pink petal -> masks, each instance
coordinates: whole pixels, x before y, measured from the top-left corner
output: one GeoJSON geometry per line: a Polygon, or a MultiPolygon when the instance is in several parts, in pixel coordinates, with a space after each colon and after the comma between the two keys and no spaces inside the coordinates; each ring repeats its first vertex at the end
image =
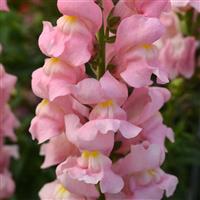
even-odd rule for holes
{"type": "Polygon", "coordinates": [[[100,182],[100,186],[102,194],[103,193],[119,193],[122,189],[124,187],[124,183],[122,178],[116,174],[111,171],[112,170],[108,170],[104,172],[104,177],[100,182]]]}
{"type": "Polygon", "coordinates": [[[164,180],[162,182],[159,186],[160,188],[166,191],[166,196],[168,197],[172,196],[175,190],[178,183],[178,181],[177,177],[173,176],[174,175],[165,174],[164,176],[164,180]]]}
{"type": "Polygon", "coordinates": [[[76,16],[82,20],[85,20],[87,24],[87,22],[89,22],[88,26],[89,26],[91,32],[95,33],[100,29],[102,22],[102,15],[100,7],[92,0],[82,1],[63,0],[58,0],[57,3],[58,8],[60,12],[64,15],[72,16],[76,16]]]}
{"type": "Polygon", "coordinates": [[[123,51],[135,46],[142,44],[151,44],[157,40],[163,35],[164,31],[164,26],[160,23],[159,19],[154,18],[150,18],[139,15],[134,15],[132,16],[124,19],[120,24],[117,31],[117,36],[115,46],[116,44],[116,50],[118,50],[122,49],[123,51]]]}
{"type": "Polygon", "coordinates": [[[104,100],[103,93],[100,83],[97,80],[90,78],[86,79],[85,79],[79,82],[74,89],[73,93],[76,98],[83,104],[96,104],[104,100]]]}
{"type": "Polygon", "coordinates": [[[147,66],[146,62],[140,61],[137,61],[129,63],[125,71],[121,72],[120,75],[125,82],[129,85],[133,87],[138,88],[146,86],[152,84],[151,78],[152,70],[150,70],[148,64],[147,66]]]}
{"type": "Polygon", "coordinates": [[[109,99],[114,99],[118,104],[119,105],[123,104],[125,100],[126,100],[128,96],[128,92],[127,88],[125,84],[120,82],[113,77],[110,73],[111,72],[107,71],[100,80],[100,83],[103,90],[108,100],[109,99]]]}
{"type": "Polygon", "coordinates": [[[142,171],[159,167],[161,163],[161,153],[160,149],[158,145],[152,144],[146,149],[144,148],[142,144],[138,145],[132,145],[131,148],[131,152],[125,157],[119,160],[115,165],[115,171],[122,175],[128,175],[126,174],[136,173],[142,171]]]}

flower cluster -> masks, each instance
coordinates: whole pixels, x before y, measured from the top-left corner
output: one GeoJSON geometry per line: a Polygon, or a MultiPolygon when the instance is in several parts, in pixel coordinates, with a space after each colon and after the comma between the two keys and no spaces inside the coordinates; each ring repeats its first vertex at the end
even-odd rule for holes
{"type": "Polygon", "coordinates": [[[9,108],[8,102],[10,95],[14,87],[16,81],[16,77],[5,72],[4,68],[2,64],[0,64],[0,199],[7,199],[13,194],[15,187],[11,174],[9,170],[10,160],[11,156],[12,157],[18,158],[18,153],[17,146],[15,145],[8,145],[4,144],[5,140],[5,138],[9,138],[13,141],[16,141],[16,137],[14,133],[14,127],[15,129],[18,125],[18,121],[17,120],[11,111],[10,106],[9,108]]]}
{"type": "Polygon", "coordinates": [[[109,0],[101,0],[97,1],[91,0],[84,1],[72,0],[57,0],[58,10],[63,14],[57,21],[56,27],[49,22],[43,22],[43,30],[39,38],[39,46],[42,52],[48,57],[45,61],[44,66],[33,72],[32,79],[32,89],[37,96],[43,99],[36,109],[36,115],[31,122],[30,131],[33,139],[37,139],[42,144],[40,154],[45,157],[42,167],[43,169],[57,164],[56,173],[56,180],[47,184],[40,190],[39,195],[41,199],[78,199],[106,199],[110,200],[123,199],[150,199],[157,200],[161,199],[165,193],[167,197],[172,196],[178,181],[175,176],[166,173],[160,168],[165,159],[166,150],[165,143],[166,138],[173,142],[174,138],[173,131],[163,123],[163,118],[159,111],[170,98],[170,92],[165,88],[151,85],[167,83],[174,75],[173,70],[177,70],[175,76],[179,73],[187,77],[191,76],[193,72],[194,52],[194,38],[185,38],[179,33],[175,18],[169,20],[171,8],[170,0],[161,1],[145,0],[127,1],[121,0],[115,5],[109,0]],[[181,49],[176,53],[173,45],[178,40],[174,38],[180,38],[181,49]],[[191,61],[186,64],[184,59],[191,61]]]}

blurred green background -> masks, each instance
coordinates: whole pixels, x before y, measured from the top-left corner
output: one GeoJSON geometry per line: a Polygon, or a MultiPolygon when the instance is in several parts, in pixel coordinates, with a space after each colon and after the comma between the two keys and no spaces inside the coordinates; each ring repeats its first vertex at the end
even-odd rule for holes
{"type": "MultiPolygon", "coordinates": [[[[11,167],[16,184],[16,194],[10,199],[15,200],[38,200],[38,192],[44,183],[48,182],[54,179],[54,169],[42,170],[40,168],[43,158],[39,156],[39,146],[36,142],[32,140],[28,130],[31,120],[35,113],[35,107],[39,101],[31,92],[31,73],[37,68],[43,66],[44,58],[38,47],[37,41],[42,29],[42,20],[51,21],[54,25],[56,20],[60,15],[56,8],[56,0],[11,0],[9,4],[10,8],[10,13],[0,12],[0,42],[3,47],[3,51],[0,57],[0,63],[3,63],[8,72],[17,76],[18,80],[15,94],[12,97],[10,102],[14,111],[21,123],[20,127],[17,131],[18,142],[20,150],[20,159],[12,162],[11,167]]],[[[174,174],[178,177],[179,183],[175,195],[170,199],[175,200],[199,200],[200,198],[200,141],[200,71],[197,69],[194,77],[188,81],[182,78],[178,78],[166,86],[172,91],[172,98],[162,110],[165,123],[173,128],[176,134],[176,144],[167,143],[168,151],[166,161],[163,167],[167,172],[174,174]]]]}

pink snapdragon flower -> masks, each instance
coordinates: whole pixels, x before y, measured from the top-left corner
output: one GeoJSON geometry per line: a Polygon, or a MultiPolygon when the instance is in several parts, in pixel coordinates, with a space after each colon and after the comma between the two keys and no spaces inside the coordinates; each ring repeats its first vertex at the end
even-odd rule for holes
{"type": "Polygon", "coordinates": [[[44,22],[43,25],[43,31],[39,38],[39,46],[42,52],[46,55],[50,57],[60,58],[70,65],[77,66],[79,66],[85,63],[90,59],[91,55],[92,39],[93,41],[92,35],[84,24],[79,21],[76,17],[72,16],[64,16],[57,20],[57,26],[53,27],[50,22],[44,22]],[[82,48],[79,48],[81,44],[82,48]]]}
{"type": "Polygon", "coordinates": [[[111,75],[109,71],[107,71],[101,78],[99,81],[93,78],[87,78],[79,82],[75,85],[74,86],[72,94],[77,99],[83,104],[95,105],[96,104],[105,102],[113,99],[116,104],[120,106],[125,102],[128,96],[128,90],[125,84],[119,81],[111,75]]]}
{"type": "Polygon", "coordinates": [[[32,134],[32,138],[35,139],[35,138],[41,143],[51,138],[61,134],[63,133],[65,129],[64,124],[64,117],[66,114],[75,113],[87,117],[89,112],[87,107],[81,104],[73,98],[71,96],[68,96],[64,97],[60,97],[55,100],[51,102],[45,99],[39,104],[36,110],[36,117],[32,120],[31,125],[29,130],[32,134]]]}
{"type": "Polygon", "coordinates": [[[80,123],[80,120],[76,115],[72,114],[71,115],[67,115],[65,118],[66,130],[66,134],[69,140],[70,141],[81,149],[89,148],[88,149],[88,150],[93,151],[97,149],[98,150],[102,152],[102,153],[109,154],[113,147],[114,143],[114,133],[118,131],[122,134],[123,137],[127,138],[131,138],[135,137],[140,133],[141,129],[141,128],[138,127],[133,125],[132,124],[125,121],[114,119],[93,120],[86,123],[84,125],[80,123]]]}
{"type": "Polygon", "coordinates": [[[127,121],[126,113],[120,106],[126,101],[128,94],[127,88],[124,83],[122,83],[117,80],[107,71],[102,78],[98,81],[91,78],[85,79],[79,82],[74,88],[73,95],[82,103],[91,105],[93,108],[89,115],[89,121],[84,121],[84,124],[81,123],[79,117],[73,114],[67,115],[65,117],[65,125],[66,129],[65,131],[68,138],[71,142],[79,146],[79,148],[84,149],[90,144],[89,150],[100,150],[105,153],[108,153],[112,150],[114,141],[114,133],[118,131],[126,138],[132,138],[137,136],[140,132],[141,128],[127,121]]]}
{"type": "Polygon", "coordinates": [[[143,123],[149,119],[157,113],[162,107],[170,98],[171,96],[170,91],[165,88],[157,87],[142,87],[144,88],[139,88],[134,90],[131,94],[128,99],[123,106],[124,110],[127,112],[128,120],[129,120],[133,123],[138,124],[138,125],[143,123]]]}
{"type": "Polygon", "coordinates": [[[170,0],[166,0],[162,1],[158,0],[119,0],[115,8],[115,10],[114,14],[121,17],[122,19],[128,17],[133,16],[131,15],[138,14],[143,15],[149,17],[155,17],[159,18],[160,14],[164,12],[169,11],[171,7],[170,0]]]}
{"type": "Polygon", "coordinates": [[[94,1],[94,0],[81,1],[63,0],[58,0],[57,3],[58,9],[63,15],[70,16],[76,16],[78,19],[79,20],[83,22],[91,33],[96,34],[96,33],[100,28],[102,24],[102,13],[100,8],[94,1]]]}
{"type": "Polygon", "coordinates": [[[177,8],[182,8],[190,6],[194,8],[199,12],[200,12],[200,4],[199,0],[171,0],[172,6],[176,7],[177,8]]]}
{"type": "Polygon", "coordinates": [[[71,93],[71,87],[79,81],[83,79],[85,76],[84,68],[83,64],[82,66],[73,67],[69,65],[65,62],[57,58],[49,58],[45,60],[45,63],[43,67],[36,70],[32,75],[32,88],[34,93],[39,97],[51,100],[51,101],[58,97],[63,96],[65,96],[71,93]],[[40,79],[37,78],[40,77],[40,79]]]}
{"type": "Polygon", "coordinates": [[[161,16],[161,20],[162,22],[166,27],[167,32],[159,42],[158,45],[160,49],[159,59],[162,64],[162,65],[167,72],[170,79],[174,79],[175,78],[179,75],[181,75],[187,78],[191,78],[194,72],[195,68],[195,57],[196,43],[195,38],[190,36],[186,37],[183,36],[180,31],[180,27],[178,18],[173,12],[166,14],[161,16]]]}
{"type": "Polygon", "coordinates": [[[127,185],[124,192],[127,196],[137,199],[143,199],[147,198],[159,200],[163,197],[165,190],[167,197],[172,195],[175,189],[178,182],[176,177],[169,175],[165,173],[159,168],[162,163],[162,159],[161,152],[157,145],[149,145],[144,143],[139,145],[133,145],[131,148],[131,152],[126,156],[118,161],[115,165],[115,171],[125,178],[127,185]]]}
{"type": "Polygon", "coordinates": [[[124,19],[120,24],[117,31],[117,36],[115,44],[115,51],[111,57],[114,57],[114,64],[117,65],[115,74],[120,77],[129,85],[137,88],[149,85],[152,83],[150,79],[152,74],[154,74],[158,77],[159,81],[164,83],[168,82],[167,76],[164,70],[161,68],[157,58],[158,56],[158,51],[156,47],[153,43],[161,37],[164,32],[164,28],[158,19],[154,18],[150,18],[138,15],[134,15],[124,19]]]}
{"type": "Polygon", "coordinates": [[[46,168],[60,163],[70,156],[77,155],[78,155],[79,151],[77,147],[76,149],[76,146],[69,142],[65,134],[60,134],[62,135],[59,135],[50,139],[48,143],[46,143],[42,144],[40,151],[40,155],[46,156],[45,157],[45,159],[41,167],[42,168],[46,168]]]}
{"type": "Polygon", "coordinates": [[[68,1],[61,1],[63,0],[57,2],[59,10],[64,15],[57,20],[57,26],[53,28],[50,22],[44,22],[44,26],[43,31],[39,39],[39,46],[42,52],[48,56],[53,57],[60,58],[70,65],[75,66],[79,66],[87,62],[90,58],[92,54],[94,37],[96,33],[99,29],[102,23],[102,16],[100,8],[92,0],[86,2],[68,1]]]}
{"type": "Polygon", "coordinates": [[[102,192],[104,193],[108,192],[109,193],[116,193],[120,192],[123,187],[123,181],[121,177],[116,174],[111,170],[112,162],[110,159],[99,152],[98,151],[94,151],[90,152],[91,151],[84,150],[81,155],[81,157],[70,157],[64,162],[60,164],[57,168],[57,172],[58,178],[63,184],[67,186],[67,182],[66,184],[65,181],[62,177],[66,174],[72,178],[85,183],[90,184],[96,184],[100,181],[100,187],[102,192]]]}
{"type": "Polygon", "coordinates": [[[123,107],[127,114],[127,119],[134,124],[142,128],[141,133],[136,137],[128,140],[124,138],[118,136],[121,142],[122,140],[122,145],[119,151],[124,153],[130,151],[131,144],[138,144],[145,141],[150,143],[159,145],[159,146],[162,151],[163,155],[163,160],[166,149],[164,144],[166,137],[173,142],[174,140],[173,131],[165,125],[163,124],[163,120],[161,115],[159,111],[166,101],[168,101],[170,97],[170,94],[168,90],[164,88],[154,87],[149,88],[143,88],[135,89],[128,99],[125,103],[123,107]]]}
{"type": "Polygon", "coordinates": [[[9,9],[7,4],[7,0],[1,0],[0,3],[0,11],[9,11],[9,9]]]}
{"type": "Polygon", "coordinates": [[[173,79],[179,75],[181,75],[187,78],[191,78],[194,73],[195,67],[195,59],[196,41],[193,37],[189,37],[183,38],[180,34],[175,37],[170,39],[166,42],[164,47],[161,50],[160,55],[160,59],[164,67],[165,66],[166,66],[170,79],[173,79]]]}

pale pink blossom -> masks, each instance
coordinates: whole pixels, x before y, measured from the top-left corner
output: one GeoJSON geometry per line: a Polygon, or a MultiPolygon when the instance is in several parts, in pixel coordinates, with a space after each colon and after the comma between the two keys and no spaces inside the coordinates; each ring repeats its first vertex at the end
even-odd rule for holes
{"type": "Polygon", "coordinates": [[[72,93],[81,103],[86,104],[90,104],[92,105],[105,102],[112,99],[120,106],[124,103],[128,96],[128,92],[127,88],[125,84],[119,81],[112,76],[108,70],[101,78],[99,81],[95,79],[91,78],[87,78],[81,81],[76,85],[75,86],[72,93]]]}
{"type": "Polygon", "coordinates": [[[165,88],[157,87],[144,87],[142,88],[138,88],[133,91],[123,106],[123,109],[127,112],[128,120],[138,125],[143,123],[155,115],[170,98],[171,96],[170,91],[165,88]]]}
{"type": "Polygon", "coordinates": [[[164,27],[157,18],[150,18],[139,15],[134,15],[123,20],[120,24],[117,31],[117,36],[115,44],[115,48],[112,56],[114,61],[113,61],[116,66],[115,72],[116,76],[120,77],[129,85],[137,88],[149,85],[152,83],[151,79],[151,75],[154,74],[158,77],[158,81],[164,83],[168,82],[167,73],[162,69],[158,60],[158,50],[154,43],[161,37],[164,32],[164,27]]]}
{"type": "Polygon", "coordinates": [[[170,0],[120,0],[117,4],[115,8],[115,15],[119,16],[122,18],[129,17],[135,14],[140,14],[149,17],[155,17],[159,18],[162,12],[166,12],[170,10],[171,7],[170,0]]]}
{"type": "Polygon", "coordinates": [[[9,9],[7,4],[7,0],[1,0],[0,3],[0,11],[9,11],[9,9]]]}
{"type": "Polygon", "coordinates": [[[49,58],[45,60],[45,63],[43,67],[38,69],[32,73],[32,88],[34,93],[38,96],[46,99],[53,100],[58,97],[63,96],[65,96],[71,93],[71,90],[72,86],[82,79],[85,75],[84,70],[84,66],[74,67],[73,67],[69,65],[65,62],[57,58],[49,58]],[[40,79],[37,78],[40,77],[40,79]]]}
{"type": "Polygon", "coordinates": [[[123,182],[122,178],[113,172],[111,168],[112,164],[112,161],[107,157],[97,151],[90,152],[86,150],[84,150],[81,155],[81,157],[70,157],[64,162],[60,164],[57,168],[57,175],[59,179],[66,174],[72,178],[77,180],[81,182],[84,182],[88,184],[97,184],[99,181],[101,190],[104,193],[108,192],[109,193],[116,193],[120,192],[123,187],[123,182]]]}
{"type": "Polygon", "coordinates": [[[127,88],[125,84],[120,82],[116,79],[107,71],[99,81],[91,78],[85,79],[81,81],[76,85],[74,89],[73,94],[80,102],[85,104],[89,104],[94,107],[90,112],[89,117],[89,121],[85,121],[81,123],[79,118],[75,115],[65,115],[66,132],[68,139],[73,143],[79,146],[79,148],[84,149],[89,145],[90,150],[100,150],[105,153],[109,153],[112,149],[114,140],[114,133],[118,131],[126,138],[132,138],[137,136],[141,130],[141,128],[136,126],[132,123],[128,122],[127,119],[126,113],[120,106],[126,101],[128,94],[127,88]]]}
{"type": "Polygon", "coordinates": [[[137,137],[130,139],[122,138],[119,134],[116,140],[121,142],[121,145],[117,152],[125,154],[126,153],[130,151],[131,147],[131,145],[142,144],[140,143],[151,144],[155,144],[159,146],[160,150],[162,153],[162,160],[164,160],[166,151],[165,142],[166,138],[167,138],[172,142],[174,142],[174,134],[171,128],[169,128],[165,125],[163,124],[163,120],[160,114],[156,114],[144,123],[139,125],[142,127],[142,131],[141,132],[137,137]]]}
{"type": "Polygon", "coordinates": [[[92,120],[84,124],[80,124],[80,120],[77,115],[71,114],[65,116],[65,132],[69,140],[81,149],[87,149],[91,151],[98,150],[102,152],[102,153],[109,154],[113,147],[114,141],[114,133],[118,131],[122,134],[123,137],[127,138],[131,138],[135,137],[140,133],[141,129],[141,128],[134,125],[124,120],[112,119],[102,119],[92,120]]]}
{"type": "Polygon", "coordinates": [[[76,147],[76,146],[69,142],[67,138],[64,134],[60,134],[62,135],[59,135],[50,139],[48,143],[43,143],[40,149],[40,155],[46,156],[45,157],[45,159],[41,167],[42,168],[46,168],[60,163],[64,161],[67,157],[75,155],[78,155],[79,151],[76,147]]]}
{"type": "Polygon", "coordinates": [[[180,35],[179,35],[167,40],[164,45],[160,52],[160,56],[159,57],[161,62],[163,66],[167,72],[170,79],[173,79],[179,75],[183,76],[187,78],[191,78],[194,73],[195,67],[195,58],[196,42],[194,37],[184,37],[180,35]]]}
{"type": "Polygon", "coordinates": [[[124,188],[124,193],[137,199],[138,198],[144,199],[148,197],[152,199],[160,200],[166,191],[167,198],[172,195],[175,189],[178,182],[176,177],[167,174],[160,169],[160,165],[163,163],[162,157],[162,153],[159,148],[159,146],[153,144],[149,145],[144,143],[139,145],[132,145],[130,153],[126,156],[118,161],[115,165],[115,171],[126,179],[126,188],[124,188]]]}
{"type": "Polygon", "coordinates": [[[39,38],[39,46],[42,52],[46,55],[50,57],[54,57],[59,58],[63,60],[70,65],[75,66],[79,66],[85,63],[90,59],[92,51],[92,46],[93,36],[84,24],[75,17],[73,16],[64,16],[59,18],[57,22],[57,26],[53,27],[50,22],[43,22],[43,31],[39,38]]]}
{"type": "Polygon", "coordinates": [[[32,138],[35,139],[35,138],[41,143],[55,136],[59,135],[63,133],[65,129],[64,124],[64,116],[67,114],[74,113],[79,114],[83,116],[88,116],[88,108],[83,105],[80,104],[80,103],[70,96],[65,96],[67,97],[61,97],[51,102],[45,99],[38,105],[36,111],[36,115],[33,120],[32,119],[31,125],[29,130],[32,135],[32,138]]]}
{"type": "Polygon", "coordinates": [[[180,26],[180,22],[177,16],[172,12],[161,16],[161,20],[163,24],[164,24],[166,28],[166,32],[161,39],[162,40],[159,40],[157,44],[160,50],[159,57],[159,59],[162,65],[162,67],[167,73],[169,78],[172,79],[176,78],[179,74],[180,75],[190,79],[193,74],[195,69],[195,57],[196,43],[195,38],[191,36],[185,37],[182,35],[180,26]]]}
{"type": "Polygon", "coordinates": [[[161,115],[159,111],[164,104],[164,103],[168,101],[170,97],[170,93],[167,89],[163,88],[155,87],[151,87],[147,88],[143,88],[135,89],[129,97],[125,103],[123,107],[127,114],[127,120],[136,125],[142,128],[142,130],[138,136],[134,138],[128,140],[118,135],[118,140],[122,141],[122,145],[119,151],[124,153],[129,151],[132,144],[138,144],[145,141],[146,142],[159,145],[164,157],[165,151],[166,151],[164,143],[166,138],[169,138],[172,142],[174,141],[173,132],[170,128],[163,124],[163,120],[161,115]]]}
{"type": "Polygon", "coordinates": [[[58,8],[60,12],[64,15],[69,16],[76,16],[77,19],[81,21],[86,25],[90,32],[91,32],[94,34],[99,30],[102,24],[102,13],[100,8],[94,1],[94,0],[81,1],[63,0],[58,0],[57,3],[58,8]]]}

